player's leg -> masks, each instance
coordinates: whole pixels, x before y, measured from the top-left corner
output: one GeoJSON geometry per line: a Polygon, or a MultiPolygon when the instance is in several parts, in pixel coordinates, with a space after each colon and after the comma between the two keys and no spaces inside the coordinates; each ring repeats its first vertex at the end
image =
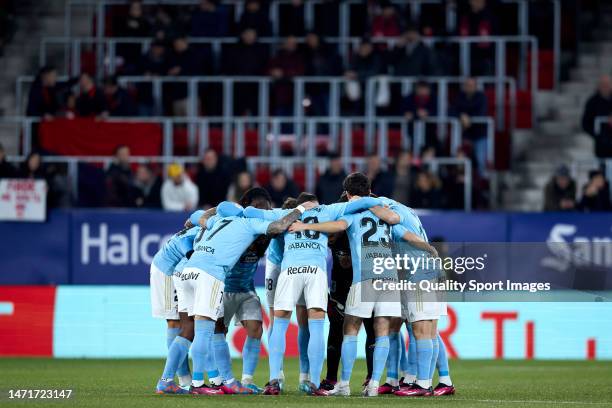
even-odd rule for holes
{"type": "Polygon", "coordinates": [[[265,279],[266,299],[269,310],[269,320],[270,318],[268,333],[268,337],[270,336],[273,328],[274,318],[274,301],[277,284],[281,266],[270,261],[271,260],[266,259],[265,270],[265,279]]]}
{"type": "MultiPolygon", "coordinates": [[[[229,347],[226,338],[227,329],[225,323],[228,313],[225,302],[227,294],[223,294],[224,299],[223,316],[220,316],[215,323],[215,328],[212,340],[212,349],[214,357],[215,366],[220,375],[216,377],[210,378],[210,385],[223,389],[225,394],[224,385],[233,383],[235,380],[232,370],[232,365],[229,347]]],[[[230,322],[233,314],[229,318],[230,322]]]]}
{"type": "Polygon", "coordinates": [[[338,309],[341,305],[330,299],[328,303],[328,317],[330,325],[327,342],[327,358],[326,362],[327,366],[326,378],[320,385],[330,391],[337,382],[338,370],[341,356],[340,352],[343,338],[343,332],[344,310],[338,309]]]}
{"type": "Polygon", "coordinates": [[[373,364],[372,375],[367,387],[364,391],[364,396],[374,396],[378,395],[379,382],[387,362],[390,344],[389,343],[389,339],[390,317],[384,316],[378,316],[374,318],[374,328],[375,340],[373,356],[373,364]]]}
{"type": "Polygon", "coordinates": [[[407,351],[406,356],[406,362],[404,366],[404,382],[408,384],[412,384],[416,381],[417,371],[417,362],[416,343],[416,339],[412,328],[412,324],[406,319],[406,326],[409,338],[409,342],[407,351]]]}
{"type": "Polygon", "coordinates": [[[216,321],[221,312],[224,286],[223,282],[197,268],[185,268],[184,273],[194,277],[188,281],[195,291],[195,298],[193,311],[195,315],[195,333],[192,347],[193,371],[192,394],[220,395],[223,391],[207,386],[204,382],[204,374],[206,373],[209,379],[215,379],[221,375],[216,367],[213,349],[213,338],[215,330],[216,321]]]}
{"type": "Polygon", "coordinates": [[[259,359],[261,347],[261,340],[263,333],[263,318],[261,310],[261,303],[259,298],[255,292],[248,292],[239,294],[242,300],[234,317],[241,322],[242,326],[246,329],[247,337],[242,351],[243,357],[243,366],[241,382],[244,387],[250,390],[254,393],[260,393],[262,390],[254,384],[253,378],[259,359]]]}
{"type": "Polygon", "coordinates": [[[167,393],[173,394],[189,392],[184,389],[189,387],[191,380],[187,355],[190,345],[190,341],[179,336],[182,317],[188,315],[184,313],[179,314],[179,304],[178,295],[172,277],[164,274],[152,265],[151,268],[151,300],[153,313],[154,317],[162,318],[166,318],[167,324],[167,342],[168,352],[165,365],[164,370],[156,388],[156,393],[162,394],[167,393]],[[178,371],[179,377],[179,384],[185,388],[181,388],[174,383],[174,378],[178,371]]]}
{"type": "Polygon", "coordinates": [[[269,341],[269,362],[270,370],[269,377],[270,379],[264,390],[264,394],[269,395],[280,395],[281,385],[282,364],[286,347],[286,333],[290,323],[290,319],[292,311],[296,306],[301,294],[301,282],[298,281],[299,276],[295,275],[289,275],[287,270],[280,273],[274,298],[274,326],[269,341]]]}
{"type": "Polygon", "coordinates": [[[346,314],[343,323],[343,330],[344,334],[341,349],[341,355],[342,367],[340,381],[330,393],[332,395],[341,395],[346,396],[350,395],[350,380],[357,355],[357,349],[358,335],[362,321],[361,317],[346,314]]]}
{"type": "Polygon", "coordinates": [[[429,396],[433,395],[433,391],[431,385],[432,364],[436,364],[434,359],[433,361],[434,349],[433,341],[438,341],[432,338],[435,332],[435,328],[434,319],[412,321],[412,329],[414,334],[416,347],[417,375],[415,383],[410,387],[396,392],[395,395],[402,396],[429,396]]]}
{"type": "Polygon", "coordinates": [[[300,390],[305,391],[308,389],[303,387],[304,383],[307,386],[310,379],[310,366],[308,352],[308,348],[310,337],[308,313],[303,297],[300,298],[295,308],[296,312],[296,317],[298,325],[298,339],[297,337],[299,360],[299,385],[300,390]]]}
{"type": "Polygon", "coordinates": [[[400,332],[402,324],[401,318],[393,318],[390,320],[389,333],[389,350],[386,364],[387,374],[387,379],[385,383],[379,387],[378,392],[380,394],[389,394],[393,392],[395,388],[399,386],[399,363],[401,343],[400,332]]]}
{"type": "Polygon", "coordinates": [[[373,367],[373,356],[375,340],[374,327],[374,318],[370,317],[363,319],[364,328],[366,333],[365,351],[367,372],[366,377],[362,386],[366,387],[371,379],[373,367]]]}
{"type": "Polygon", "coordinates": [[[438,385],[434,389],[434,395],[440,396],[441,395],[450,395],[455,393],[455,388],[451,380],[448,359],[446,347],[442,338],[438,332],[436,338],[439,348],[439,350],[437,362],[437,366],[439,377],[438,385]]]}

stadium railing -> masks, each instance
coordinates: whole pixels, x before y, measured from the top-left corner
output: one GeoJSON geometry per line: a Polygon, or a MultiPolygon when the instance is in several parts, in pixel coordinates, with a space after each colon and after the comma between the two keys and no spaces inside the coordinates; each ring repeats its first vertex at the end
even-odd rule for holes
{"type": "Polygon", "coordinates": [[[597,135],[601,134],[604,126],[609,124],[611,121],[610,116],[599,116],[595,118],[594,123],[594,130],[597,135]]]}
{"type": "MultiPolygon", "coordinates": [[[[71,36],[72,31],[73,9],[77,7],[85,7],[90,11],[91,17],[96,19],[96,38],[101,39],[105,37],[106,31],[106,8],[110,6],[127,4],[122,0],[103,0],[99,1],[85,0],[70,0],[65,4],[64,23],[64,36],[71,36]]],[[[439,5],[444,8],[446,32],[454,32],[457,24],[457,11],[454,3],[443,0],[391,0],[395,5],[404,5],[410,8],[410,15],[413,20],[418,21],[423,5],[439,5]]],[[[553,52],[555,77],[554,88],[558,84],[560,72],[561,40],[561,0],[548,0],[552,7],[553,52]]],[[[502,3],[517,5],[517,33],[522,36],[529,35],[529,0],[502,0],[502,3]]],[[[350,36],[351,6],[361,4],[361,0],[340,1],[338,23],[338,30],[340,37],[346,38],[350,36]]],[[[274,36],[279,36],[279,9],[282,4],[290,4],[292,0],[271,0],[268,17],[272,23],[274,36]]],[[[312,31],[314,27],[315,6],[322,4],[322,0],[309,0],[304,3],[304,12],[305,28],[312,31]]],[[[198,5],[198,0],[143,0],[144,5],[198,5]]],[[[238,21],[244,8],[244,2],[240,0],[223,0],[222,3],[234,8],[234,20],[238,21]]],[[[520,59],[524,60],[527,54],[526,46],[522,45],[520,59]]]]}
{"type": "MultiPolygon", "coordinates": [[[[519,89],[529,89],[534,93],[538,88],[538,39],[533,36],[450,36],[448,37],[424,37],[423,42],[430,45],[443,44],[451,44],[459,46],[459,71],[461,76],[470,76],[472,71],[470,63],[471,59],[472,45],[487,43],[493,44],[495,53],[494,57],[495,77],[507,77],[507,49],[510,44],[528,47],[530,52],[520,56],[518,63],[518,81],[519,89]]],[[[81,55],[84,45],[96,47],[96,72],[99,77],[105,74],[114,74],[117,66],[117,57],[116,52],[118,44],[136,44],[141,46],[141,54],[148,50],[153,38],[108,38],[86,37],[46,37],[41,39],[39,61],[40,66],[47,65],[49,61],[49,50],[55,44],[60,46],[60,55],[64,65],[59,68],[60,74],[71,75],[78,75],[81,71],[81,55]]],[[[189,38],[190,43],[211,46],[215,66],[219,65],[221,51],[223,45],[229,45],[238,43],[237,37],[225,37],[221,38],[189,38]]],[[[337,37],[325,39],[331,44],[335,44],[346,65],[348,65],[351,52],[351,48],[355,48],[361,41],[360,37],[337,37]]],[[[392,47],[400,41],[400,37],[372,38],[373,42],[386,45],[392,47]]],[[[282,44],[283,38],[259,38],[259,43],[270,45],[274,48],[282,44]]],[[[297,42],[303,42],[305,38],[298,38],[297,42]]]]}
{"type": "MultiPolygon", "coordinates": [[[[119,123],[160,123],[162,133],[162,156],[168,160],[174,156],[175,146],[179,125],[187,129],[188,151],[201,155],[210,145],[210,135],[213,128],[221,128],[221,149],[226,154],[238,157],[247,156],[246,127],[254,128],[257,134],[257,156],[271,156],[274,160],[282,156],[281,147],[282,143],[288,143],[296,156],[309,155],[315,158],[320,146],[325,151],[340,151],[342,157],[349,158],[353,156],[354,133],[356,129],[363,129],[363,153],[376,153],[382,160],[396,153],[395,149],[409,150],[418,155],[425,145],[427,128],[426,124],[439,124],[449,131],[448,138],[451,155],[455,155],[463,142],[461,125],[457,118],[430,118],[415,121],[411,130],[406,119],[402,117],[380,117],[373,119],[358,117],[313,118],[272,117],[268,118],[247,118],[201,117],[197,118],[141,117],[124,118],[110,117],[104,121],[119,123]],[[390,148],[391,138],[399,136],[399,140],[393,144],[394,149],[390,148]]],[[[41,122],[41,118],[25,117],[1,117],[0,125],[13,127],[17,139],[21,134],[22,140],[21,152],[25,155],[31,153],[34,127],[41,122]]],[[[495,157],[495,136],[493,119],[489,117],[473,117],[471,122],[485,126],[488,144],[487,149],[487,160],[494,169],[495,157]]],[[[438,134],[441,142],[446,143],[444,135],[438,134]]]]}
{"type": "MultiPolygon", "coordinates": [[[[303,167],[305,171],[305,191],[315,191],[317,173],[321,175],[328,166],[328,158],[309,157],[246,157],[247,168],[252,174],[256,174],[259,166],[265,166],[271,169],[283,169],[292,178],[297,167],[303,167]]],[[[103,156],[94,157],[90,156],[77,157],[73,156],[44,156],[43,164],[48,163],[63,164],[67,165],[67,174],[70,183],[73,199],[77,200],[79,195],[79,164],[102,164],[105,168],[113,161],[115,157],[103,156]]],[[[464,211],[471,211],[472,205],[472,163],[466,158],[433,158],[422,161],[422,164],[435,174],[439,174],[440,168],[446,166],[457,166],[464,171],[464,211]]],[[[200,163],[200,158],[196,156],[170,157],[142,157],[132,156],[129,162],[135,164],[161,164],[165,166],[172,163],[178,163],[184,166],[200,163]]],[[[361,171],[365,169],[367,158],[343,157],[345,168],[350,171],[361,171]]],[[[25,160],[25,156],[8,156],[7,161],[14,163],[19,163],[25,160]]]]}

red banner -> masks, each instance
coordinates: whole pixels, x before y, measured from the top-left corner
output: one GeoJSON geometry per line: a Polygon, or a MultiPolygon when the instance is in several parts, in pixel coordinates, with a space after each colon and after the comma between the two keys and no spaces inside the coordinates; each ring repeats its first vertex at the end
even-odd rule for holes
{"type": "Polygon", "coordinates": [[[46,356],[51,357],[53,353],[53,326],[56,288],[51,286],[1,286],[0,291],[0,356],[46,356]]]}
{"type": "Polygon", "coordinates": [[[99,121],[91,118],[79,118],[77,119],[58,119],[42,122],[39,128],[39,138],[41,147],[46,150],[60,155],[75,156],[81,155],[92,156],[104,156],[113,155],[115,148],[119,145],[129,145],[132,155],[141,156],[153,156],[160,155],[162,150],[162,129],[160,125],[153,123],[126,123],[99,121]]]}

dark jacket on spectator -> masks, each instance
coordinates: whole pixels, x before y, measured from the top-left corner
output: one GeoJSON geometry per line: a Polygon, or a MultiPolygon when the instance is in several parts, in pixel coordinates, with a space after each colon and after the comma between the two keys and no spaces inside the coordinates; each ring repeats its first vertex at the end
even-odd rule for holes
{"type": "Polygon", "coordinates": [[[106,103],[104,95],[102,91],[99,88],[95,87],[90,91],[86,93],[80,93],[76,100],[76,109],[77,115],[85,117],[90,116],[95,116],[100,114],[105,111],[106,107],[106,103]]]}
{"type": "Polygon", "coordinates": [[[266,37],[271,35],[271,24],[268,18],[267,13],[263,8],[254,13],[247,10],[245,10],[240,19],[239,24],[239,31],[241,32],[246,29],[251,28],[255,30],[260,37],[266,37]]]}
{"type": "Polygon", "coordinates": [[[572,179],[567,187],[563,189],[558,186],[553,177],[553,179],[545,186],[544,199],[544,211],[562,211],[560,204],[562,199],[567,199],[575,201],[576,193],[576,184],[572,179]]]}
{"type": "Polygon", "coordinates": [[[287,36],[292,35],[300,37],[305,35],[304,6],[303,4],[296,6],[290,4],[279,8],[280,34],[282,36],[287,36]]]}
{"type": "MultiPolygon", "coordinates": [[[[461,91],[451,109],[452,116],[458,117],[463,114],[465,114],[471,117],[478,117],[487,116],[487,101],[486,96],[483,92],[479,91],[476,92],[469,97],[465,92],[461,91]]],[[[471,139],[481,138],[486,136],[486,129],[485,125],[479,124],[473,124],[464,131],[464,137],[471,139]]]]}
{"type": "Polygon", "coordinates": [[[403,104],[403,108],[402,113],[411,112],[414,119],[418,119],[417,112],[420,109],[425,109],[430,117],[437,115],[437,99],[435,94],[431,93],[428,97],[424,97],[418,96],[414,93],[411,93],[404,99],[403,104]]]}
{"type": "Polygon", "coordinates": [[[371,184],[371,188],[372,192],[378,196],[391,197],[393,193],[394,185],[394,180],[393,173],[386,171],[381,170],[372,179],[371,184]]]}
{"type": "Polygon", "coordinates": [[[373,51],[371,54],[364,58],[358,54],[354,54],[352,64],[351,62],[349,70],[356,72],[359,80],[363,81],[370,77],[383,73],[384,68],[384,64],[382,59],[380,55],[377,51],[373,51]]]}
{"type": "Polygon", "coordinates": [[[110,116],[122,117],[129,116],[136,116],[136,108],[132,100],[131,96],[126,90],[122,88],[118,88],[114,94],[110,95],[106,95],[106,109],[110,116]]]}
{"type": "Polygon", "coordinates": [[[269,184],[264,187],[269,192],[275,207],[280,208],[285,200],[289,197],[297,197],[299,191],[294,181],[288,178],[284,190],[280,191],[273,189],[271,185],[269,184]]]}
{"type": "Polygon", "coordinates": [[[418,43],[412,46],[408,45],[394,50],[391,55],[391,60],[393,63],[393,73],[397,76],[430,76],[435,75],[440,71],[437,69],[433,51],[420,40],[418,43]]]}
{"type": "Polygon", "coordinates": [[[270,60],[269,66],[269,70],[280,69],[283,71],[283,77],[275,81],[272,90],[272,97],[276,108],[287,109],[291,107],[293,102],[293,85],[290,81],[291,77],[303,75],[305,69],[303,57],[298,51],[292,52],[282,49],[270,60]]]}
{"type": "Polygon", "coordinates": [[[612,98],[604,98],[599,92],[595,92],[588,100],[585,106],[582,121],[582,126],[585,132],[596,138],[594,123],[595,123],[595,118],[599,116],[607,116],[612,114],[612,98]]]}
{"type": "Polygon", "coordinates": [[[134,186],[135,194],[134,192],[135,198],[136,206],[147,208],[162,208],[161,197],[161,192],[162,182],[160,177],[156,177],[152,185],[146,188],[139,186],[134,186]]]}
{"type": "Polygon", "coordinates": [[[107,171],[106,170],[107,205],[114,207],[132,207],[134,204],[134,190],[132,184],[132,172],[130,166],[124,167],[112,162],[107,171]]]}
{"type": "Polygon", "coordinates": [[[343,181],[347,174],[343,171],[337,174],[333,174],[328,170],[322,175],[320,177],[317,182],[316,193],[319,202],[323,204],[331,204],[337,202],[343,191],[343,181]]]}
{"type": "Polygon", "coordinates": [[[3,178],[11,178],[16,176],[17,175],[17,171],[14,166],[3,158],[0,162],[0,179],[3,178]]]}
{"type": "Polygon", "coordinates": [[[245,76],[256,75],[262,75],[265,71],[269,55],[267,47],[258,43],[248,45],[241,42],[240,43],[227,47],[223,55],[223,73],[229,75],[245,76]]]}
{"type": "Polygon", "coordinates": [[[32,86],[29,93],[28,103],[26,112],[28,116],[40,117],[46,115],[55,115],[60,108],[60,102],[58,93],[58,85],[51,87],[46,87],[42,85],[40,81],[35,81],[32,86]]]}
{"type": "Polygon", "coordinates": [[[438,188],[433,188],[428,191],[424,191],[416,187],[411,194],[411,207],[415,208],[432,209],[442,208],[443,204],[442,191],[438,188]]]}
{"type": "Polygon", "coordinates": [[[607,186],[601,189],[596,195],[591,196],[587,196],[583,190],[583,195],[581,199],[578,207],[583,211],[588,212],[597,212],[610,211],[612,207],[610,199],[609,187],[607,186]]]}
{"type": "Polygon", "coordinates": [[[199,205],[212,207],[225,200],[226,198],[228,189],[231,182],[228,170],[223,167],[222,163],[219,163],[215,169],[210,171],[200,164],[198,167],[197,173],[195,181],[199,189],[199,205]]]}
{"type": "Polygon", "coordinates": [[[191,23],[191,35],[195,37],[223,37],[228,35],[229,31],[229,16],[227,8],[222,5],[217,5],[214,11],[204,11],[197,7],[192,16],[191,23]]]}
{"type": "Polygon", "coordinates": [[[329,47],[321,40],[319,47],[315,49],[306,46],[303,51],[306,63],[305,75],[314,76],[334,76],[341,75],[343,69],[340,57],[329,47]]]}

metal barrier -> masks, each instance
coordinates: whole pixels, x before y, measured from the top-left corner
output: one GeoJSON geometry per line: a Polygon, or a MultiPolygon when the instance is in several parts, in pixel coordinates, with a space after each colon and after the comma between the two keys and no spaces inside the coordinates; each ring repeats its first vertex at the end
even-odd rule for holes
{"type": "MultiPolygon", "coordinates": [[[[351,157],[353,153],[353,131],[358,128],[363,128],[365,141],[364,148],[366,153],[377,153],[383,160],[390,156],[389,143],[392,128],[399,129],[401,147],[405,150],[411,149],[417,156],[425,145],[427,130],[426,124],[439,124],[450,130],[449,138],[450,152],[453,157],[463,142],[461,124],[456,118],[428,118],[424,120],[416,120],[410,131],[406,118],[400,117],[378,117],[372,120],[360,117],[308,118],[291,118],[279,117],[263,118],[205,117],[199,118],[136,117],[132,118],[107,118],[108,122],[149,123],[159,123],[162,127],[163,143],[162,152],[163,156],[169,158],[173,156],[177,126],[186,127],[187,131],[189,152],[201,155],[210,145],[211,128],[222,128],[222,149],[225,154],[243,158],[246,153],[246,128],[251,127],[257,131],[259,156],[281,157],[281,144],[283,140],[288,141],[293,145],[294,155],[300,157],[304,156],[315,158],[317,145],[324,145],[327,151],[341,151],[343,157],[351,157]],[[286,124],[293,129],[289,132],[282,132],[286,124]],[[321,127],[327,128],[320,132],[321,127]]],[[[21,153],[27,155],[31,152],[33,125],[41,122],[41,118],[23,117],[0,118],[0,123],[15,125],[16,136],[23,135],[21,153]]],[[[493,119],[488,117],[472,117],[472,123],[485,125],[488,144],[487,153],[487,161],[494,164],[495,154],[494,150],[495,138],[493,119]]],[[[445,142],[444,134],[438,134],[441,142],[445,142]]]]}
{"type": "MultiPolygon", "coordinates": [[[[316,179],[316,173],[328,167],[329,159],[313,157],[302,158],[296,157],[291,158],[271,157],[248,157],[247,162],[247,168],[251,173],[255,173],[256,168],[261,165],[268,166],[272,169],[280,168],[285,170],[291,178],[296,167],[304,167],[306,173],[305,186],[306,191],[315,191],[316,179]]],[[[113,161],[115,157],[103,156],[98,157],[84,156],[44,156],[42,162],[47,163],[67,164],[67,174],[70,180],[72,194],[74,199],[78,199],[79,191],[79,164],[86,163],[94,164],[101,163],[106,167],[113,161]]],[[[466,159],[444,158],[436,158],[423,161],[423,165],[427,166],[434,174],[438,174],[440,167],[445,166],[459,166],[463,168],[465,177],[464,190],[464,211],[471,211],[472,203],[472,166],[470,161],[466,159]]],[[[144,164],[157,163],[165,165],[172,163],[179,163],[183,165],[195,164],[200,161],[199,157],[190,156],[186,157],[142,157],[134,156],[130,158],[130,162],[144,164]]],[[[345,166],[361,171],[365,168],[366,158],[343,157],[345,166]]],[[[6,158],[10,162],[21,162],[25,160],[25,156],[10,156],[6,158]]]]}
{"type": "MultiPolygon", "coordinates": [[[[472,71],[470,62],[472,44],[489,43],[494,44],[495,56],[495,77],[500,78],[506,77],[506,51],[508,44],[516,43],[529,48],[531,52],[530,59],[531,71],[527,71],[527,53],[522,54],[519,60],[519,71],[518,80],[520,89],[526,89],[529,81],[533,93],[537,88],[538,56],[538,40],[532,36],[491,36],[485,37],[477,36],[471,37],[451,36],[449,37],[431,37],[423,38],[423,42],[430,45],[441,44],[458,44],[459,50],[460,72],[462,76],[470,76],[472,71]],[[530,77],[531,81],[526,80],[530,77]]],[[[48,57],[48,48],[53,44],[61,44],[63,49],[64,70],[63,74],[75,75],[81,72],[80,59],[82,44],[88,44],[100,47],[107,52],[95,52],[99,56],[96,71],[98,75],[113,74],[117,66],[116,59],[117,44],[140,44],[143,53],[153,40],[149,38],[112,38],[80,37],[75,38],[67,37],[48,37],[41,39],[40,67],[47,65],[48,57]]],[[[210,45],[217,65],[223,44],[236,44],[239,40],[233,36],[223,38],[190,38],[191,44],[210,45]]],[[[351,53],[351,47],[356,47],[362,39],[358,37],[337,38],[327,38],[328,43],[336,44],[347,66],[351,53]]],[[[400,37],[390,37],[386,38],[375,38],[371,40],[392,47],[398,43],[400,37]]],[[[282,42],[283,38],[261,38],[258,42],[278,47],[282,42]]],[[[303,42],[304,38],[297,38],[298,42],[303,42]]]]}

